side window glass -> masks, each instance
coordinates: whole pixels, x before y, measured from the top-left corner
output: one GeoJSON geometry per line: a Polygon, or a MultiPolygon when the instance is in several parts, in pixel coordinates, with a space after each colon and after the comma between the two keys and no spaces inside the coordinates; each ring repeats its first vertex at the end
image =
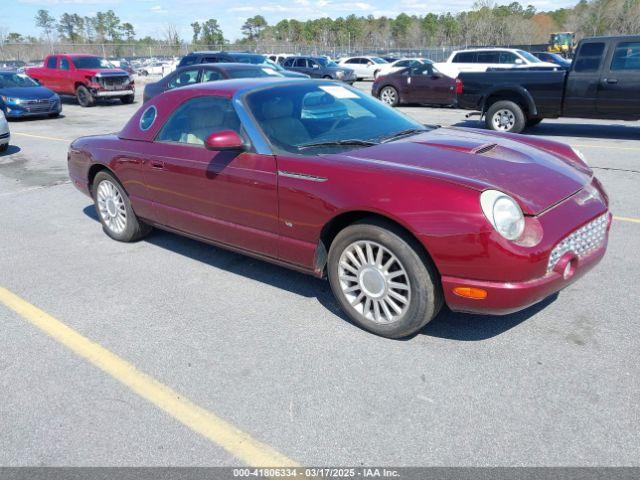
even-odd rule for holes
{"type": "Polygon", "coordinates": [[[476,57],[477,59],[475,63],[488,64],[496,64],[500,63],[500,56],[498,52],[490,51],[486,52],[478,52],[476,57]]]}
{"type": "Polygon", "coordinates": [[[68,59],[64,58],[61,58],[60,61],[60,69],[63,70],[69,70],[69,63],[68,59]]]}
{"type": "Polygon", "coordinates": [[[598,71],[603,55],[605,44],[601,42],[595,42],[591,43],[583,43],[575,61],[575,66],[574,70],[577,72],[593,72],[598,71]]]}
{"type": "Polygon", "coordinates": [[[640,42],[624,42],[618,44],[615,49],[610,69],[613,71],[626,70],[640,70],[640,42]]]}
{"type": "Polygon", "coordinates": [[[514,53],[510,52],[500,52],[499,57],[499,62],[497,63],[504,64],[515,64],[518,58],[514,53]]]}
{"type": "Polygon", "coordinates": [[[473,52],[461,52],[457,54],[456,55],[453,60],[453,63],[474,63],[475,59],[475,53],[473,52]]]}
{"type": "Polygon", "coordinates": [[[306,68],[306,60],[301,58],[300,58],[295,61],[295,66],[299,68],[306,68]]]}
{"type": "Polygon", "coordinates": [[[350,59],[345,62],[348,64],[355,64],[359,63],[359,60],[354,58],[350,59]]]}
{"type": "Polygon", "coordinates": [[[198,74],[198,69],[193,69],[191,70],[185,70],[181,72],[176,74],[168,83],[168,88],[175,88],[193,84],[197,82],[198,74]]]}
{"type": "Polygon", "coordinates": [[[219,61],[218,57],[204,57],[201,63],[219,63],[219,61]]]}
{"type": "Polygon", "coordinates": [[[218,71],[214,70],[206,70],[203,72],[203,76],[201,82],[205,82],[216,81],[222,79],[222,76],[218,71]]]}
{"type": "Polygon", "coordinates": [[[57,57],[49,57],[47,61],[47,68],[52,69],[56,69],[56,65],[57,57]]]}
{"type": "Polygon", "coordinates": [[[176,109],[162,128],[155,141],[164,142],[172,142],[191,145],[203,145],[208,136],[218,131],[229,129],[240,132],[240,122],[233,108],[229,99],[211,96],[193,98],[185,102],[176,109]]]}

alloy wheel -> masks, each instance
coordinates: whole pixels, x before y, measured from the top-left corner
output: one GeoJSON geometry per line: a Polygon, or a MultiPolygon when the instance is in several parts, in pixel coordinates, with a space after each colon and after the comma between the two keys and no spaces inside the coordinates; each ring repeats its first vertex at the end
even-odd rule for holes
{"type": "Polygon", "coordinates": [[[411,287],[409,277],[404,267],[398,258],[389,249],[378,243],[367,240],[360,240],[351,244],[342,252],[338,265],[338,276],[341,290],[347,301],[360,315],[369,320],[379,324],[390,324],[395,322],[408,310],[411,300],[411,287]]]}
{"type": "Polygon", "coordinates": [[[98,186],[96,195],[99,213],[106,227],[116,234],[120,234],[125,230],[127,223],[127,214],[124,200],[118,188],[109,180],[103,180],[98,186]]]}
{"type": "Polygon", "coordinates": [[[396,92],[393,88],[389,87],[385,87],[382,91],[380,95],[380,99],[386,104],[391,106],[395,105],[397,100],[397,96],[396,92]]]}

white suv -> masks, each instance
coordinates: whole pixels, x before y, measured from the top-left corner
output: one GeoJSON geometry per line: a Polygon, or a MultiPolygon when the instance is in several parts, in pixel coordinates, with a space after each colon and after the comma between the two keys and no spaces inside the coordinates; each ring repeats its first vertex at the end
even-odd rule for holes
{"type": "Polygon", "coordinates": [[[10,133],[8,123],[2,110],[0,110],[0,152],[4,152],[8,149],[10,138],[10,133]]]}
{"type": "Polygon", "coordinates": [[[389,63],[385,60],[378,57],[363,56],[359,57],[349,57],[341,59],[338,63],[342,66],[347,67],[355,72],[358,79],[374,79],[382,66],[383,66],[389,63]]]}
{"type": "Polygon", "coordinates": [[[509,68],[532,67],[542,67],[557,68],[558,66],[554,64],[542,61],[530,53],[523,50],[504,48],[481,48],[456,51],[454,51],[445,62],[435,64],[436,68],[446,75],[451,77],[456,78],[460,72],[480,72],[485,71],[489,68],[509,68]]]}

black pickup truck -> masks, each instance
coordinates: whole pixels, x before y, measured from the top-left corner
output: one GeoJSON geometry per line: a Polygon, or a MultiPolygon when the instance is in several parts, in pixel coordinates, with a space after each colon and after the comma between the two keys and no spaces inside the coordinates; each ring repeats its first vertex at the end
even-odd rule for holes
{"type": "Polygon", "coordinates": [[[545,118],[572,117],[601,119],[640,120],[640,36],[588,37],[580,42],[570,70],[548,70],[496,69],[483,72],[461,72],[458,78],[457,99],[459,107],[481,112],[488,129],[518,133],[525,128],[535,126],[545,118]]]}

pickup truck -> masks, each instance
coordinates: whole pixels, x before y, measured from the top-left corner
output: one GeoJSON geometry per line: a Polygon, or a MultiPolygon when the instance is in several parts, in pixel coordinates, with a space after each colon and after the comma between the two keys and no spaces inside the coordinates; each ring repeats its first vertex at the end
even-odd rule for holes
{"type": "Polygon", "coordinates": [[[545,118],[569,117],[582,118],[628,120],[640,120],[640,36],[588,37],[579,43],[576,55],[569,70],[550,71],[546,70],[495,69],[484,72],[462,72],[458,78],[456,88],[458,105],[462,108],[478,111],[484,118],[486,127],[493,130],[519,133],[525,128],[535,126],[545,118]]]}
{"type": "Polygon", "coordinates": [[[61,95],[74,95],[81,107],[89,107],[94,105],[97,99],[104,98],[119,98],[123,104],[133,103],[135,94],[135,84],[133,79],[126,71],[115,68],[104,59],[93,55],[67,54],[59,54],[47,56],[42,67],[32,67],[25,70],[26,74],[37,81],[42,85],[61,95]]]}

